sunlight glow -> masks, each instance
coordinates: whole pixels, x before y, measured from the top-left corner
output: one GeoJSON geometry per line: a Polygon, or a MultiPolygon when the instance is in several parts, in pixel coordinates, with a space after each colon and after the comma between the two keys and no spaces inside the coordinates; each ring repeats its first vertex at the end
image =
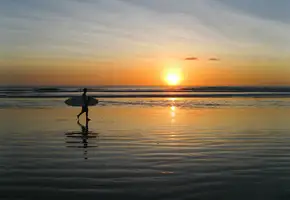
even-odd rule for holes
{"type": "Polygon", "coordinates": [[[182,76],[181,69],[179,68],[170,68],[172,69],[167,69],[164,76],[164,79],[167,84],[171,86],[175,86],[180,85],[180,84],[182,80],[182,76]]]}
{"type": "Polygon", "coordinates": [[[166,78],[167,83],[170,85],[178,85],[180,82],[180,78],[178,74],[168,74],[166,78]]]}

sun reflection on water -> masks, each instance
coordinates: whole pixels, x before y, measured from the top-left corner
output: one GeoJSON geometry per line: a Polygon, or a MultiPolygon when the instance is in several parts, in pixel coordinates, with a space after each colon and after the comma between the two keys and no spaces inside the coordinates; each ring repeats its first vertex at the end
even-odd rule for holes
{"type": "Polygon", "coordinates": [[[171,123],[174,123],[175,122],[176,110],[175,102],[175,98],[169,98],[169,99],[171,102],[170,111],[171,119],[171,123]]]}

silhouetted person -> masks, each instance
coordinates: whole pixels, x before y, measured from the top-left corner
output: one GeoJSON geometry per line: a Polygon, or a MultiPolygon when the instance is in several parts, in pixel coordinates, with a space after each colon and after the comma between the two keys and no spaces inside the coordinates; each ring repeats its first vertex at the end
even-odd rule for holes
{"type": "Polygon", "coordinates": [[[88,118],[88,96],[86,95],[87,91],[87,88],[85,88],[84,87],[82,96],[83,102],[82,108],[81,112],[77,115],[78,120],[80,116],[84,113],[86,113],[86,121],[87,121],[91,120],[88,118]]]}

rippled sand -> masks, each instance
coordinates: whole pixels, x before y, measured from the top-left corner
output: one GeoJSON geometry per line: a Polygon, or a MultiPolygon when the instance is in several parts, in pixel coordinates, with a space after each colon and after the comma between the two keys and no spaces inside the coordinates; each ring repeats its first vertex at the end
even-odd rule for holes
{"type": "Polygon", "coordinates": [[[189,109],[176,106],[161,107],[123,106],[119,107],[113,105],[93,108],[89,112],[92,120],[89,124],[89,134],[81,134],[85,125],[83,118],[79,125],[75,117],[79,110],[75,108],[66,107],[34,108],[14,108],[2,109],[0,113],[1,126],[0,139],[0,199],[50,199],[54,198],[73,199],[252,199],[290,199],[290,112],[290,108],[263,107],[257,108],[251,107],[201,108],[189,109]]]}

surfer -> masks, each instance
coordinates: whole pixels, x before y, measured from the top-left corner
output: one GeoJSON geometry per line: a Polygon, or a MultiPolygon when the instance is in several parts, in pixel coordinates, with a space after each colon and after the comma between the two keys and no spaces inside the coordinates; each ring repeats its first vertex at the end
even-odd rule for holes
{"type": "Polygon", "coordinates": [[[82,96],[83,102],[82,108],[81,112],[77,115],[78,120],[80,116],[84,113],[86,113],[86,121],[87,121],[91,120],[88,118],[88,96],[86,95],[87,91],[87,88],[85,88],[84,87],[82,96]]]}

